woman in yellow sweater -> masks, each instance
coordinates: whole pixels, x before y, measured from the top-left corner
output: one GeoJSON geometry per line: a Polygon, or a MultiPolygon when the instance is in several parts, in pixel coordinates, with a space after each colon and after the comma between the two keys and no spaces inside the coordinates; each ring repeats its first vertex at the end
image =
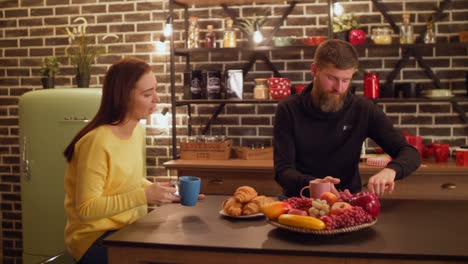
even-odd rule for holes
{"type": "Polygon", "coordinates": [[[92,121],[79,132],[65,150],[64,154],[68,162],[65,179],[65,208],[67,216],[67,224],[65,230],[65,242],[68,250],[79,263],[107,263],[107,255],[105,247],[100,242],[111,233],[135,221],[147,213],[147,203],[178,201],[178,197],[174,195],[176,189],[169,183],[153,183],[145,179],[144,134],[143,128],[139,124],[139,120],[146,118],[154,111],[159,98],[156,92],[157,82],[149,65],[145,62],[135,58],[126,58],[111,66],[105,77],[100,108],[92,121]]]}

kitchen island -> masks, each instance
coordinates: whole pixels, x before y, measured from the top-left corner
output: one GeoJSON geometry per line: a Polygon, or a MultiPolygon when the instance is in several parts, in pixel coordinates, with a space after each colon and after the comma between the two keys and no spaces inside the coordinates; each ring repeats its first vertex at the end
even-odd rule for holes
{"type": "Polygon", "coordinates": [[[143,263],[259,263],[322,263],[381,263],[468,263],[468,201],[385,200],[382,201],[382,210],[376,225],[360,231],[332,236],[320,236],[293,232],[277,228],[268,224],[263,217],[248,219],[237,219],[227,218],[219,214],[222,202],[228,196],[207,196],[205,201],[200,202],[194,207],[185,207],[178,204],[167,204],[157,208],[136,222],[109,236],[103,242],[108,248],[110,264],[143,263]]]}
{"type": "MultiPolygon", "coordinates": [[[[178,176],[187,175],[197,176],[202,178],[202,193],[209,194],[229,195],[233,193],[237,187],[244,185],[249,185],[255,188],[259,193],[274,196],[281,194],[283,189],[275,182],[274,177],[273,160],[242,160],[238,159],[222,160],[185,160],[179,159],[169,161],[163,164],[168,169],[176,170],[178,176]]],[[[396,182],[395,191],[391,194],[384,197],[394,199],[436,199],[459,200],[468,200],[468,167],[456,166],[453,159],[446,163],[437,163],[425,160],[421,166],[411,175],[404,179],[396,182]]],[[[383,168],[371,166],[364,163],[359,163],[359,169],[364,187],[369,178],[383,168]]]]}

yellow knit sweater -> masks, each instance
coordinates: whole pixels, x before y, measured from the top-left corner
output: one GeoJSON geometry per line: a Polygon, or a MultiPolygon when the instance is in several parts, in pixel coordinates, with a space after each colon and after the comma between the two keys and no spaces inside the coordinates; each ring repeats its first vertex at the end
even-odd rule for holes
{"type": "Polygon", "coordinates": [[[138,124],[133,131],[131,138],[123,140],[115,136],[108,125],[98,127],[87,134],[77,142],[72,160],[68,163],[65,178],[65,207],[67,218],[67,223],[65,229],[65,241],[67,249],[75,259],[79,260],[95,240],[108,230],[119,229],[135,221],[147,213],[147,202],[143,187],[151,182],[145,179],[145,160],[143,155],[144,133],[143,128],[138,124]]]}

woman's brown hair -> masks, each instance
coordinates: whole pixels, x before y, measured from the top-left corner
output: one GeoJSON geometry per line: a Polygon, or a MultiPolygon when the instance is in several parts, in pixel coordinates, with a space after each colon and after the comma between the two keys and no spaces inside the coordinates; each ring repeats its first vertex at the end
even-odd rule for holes
{"type": "Polygon", "coordinates": [[[144,61],[134,57],[127,57],[112,65],[107,72],[104,81],[100,107],[94,118],[77,134],[66,148],[64,154],[64,155],[69,163],[73,156],[76,143],[85,135],[90,131],[99,126],[107,124],[120,124],[124,119],[128,111],[130,98],[132,97],[131,93],[135,87],[137,82],[143,75],[151,70],[151,66],[144,61]]]}

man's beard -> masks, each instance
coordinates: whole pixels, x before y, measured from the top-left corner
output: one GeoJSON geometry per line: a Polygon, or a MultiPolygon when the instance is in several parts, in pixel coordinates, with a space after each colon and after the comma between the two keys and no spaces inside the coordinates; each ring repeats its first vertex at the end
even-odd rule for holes
{"type": "MultiPolygon", "coordinates": [[[[325,92],[321,89],[318,87],[316,87],[312,90],[316,90],[315,93],[316,101],[321,111],[326,112],[336,112],[342,109],[346,95],[346,93],[342,93],[342,94],[339,93],[325,92]]],[[[320,82],[316,82],[318,86],[318,84],[320,82]]]]}

